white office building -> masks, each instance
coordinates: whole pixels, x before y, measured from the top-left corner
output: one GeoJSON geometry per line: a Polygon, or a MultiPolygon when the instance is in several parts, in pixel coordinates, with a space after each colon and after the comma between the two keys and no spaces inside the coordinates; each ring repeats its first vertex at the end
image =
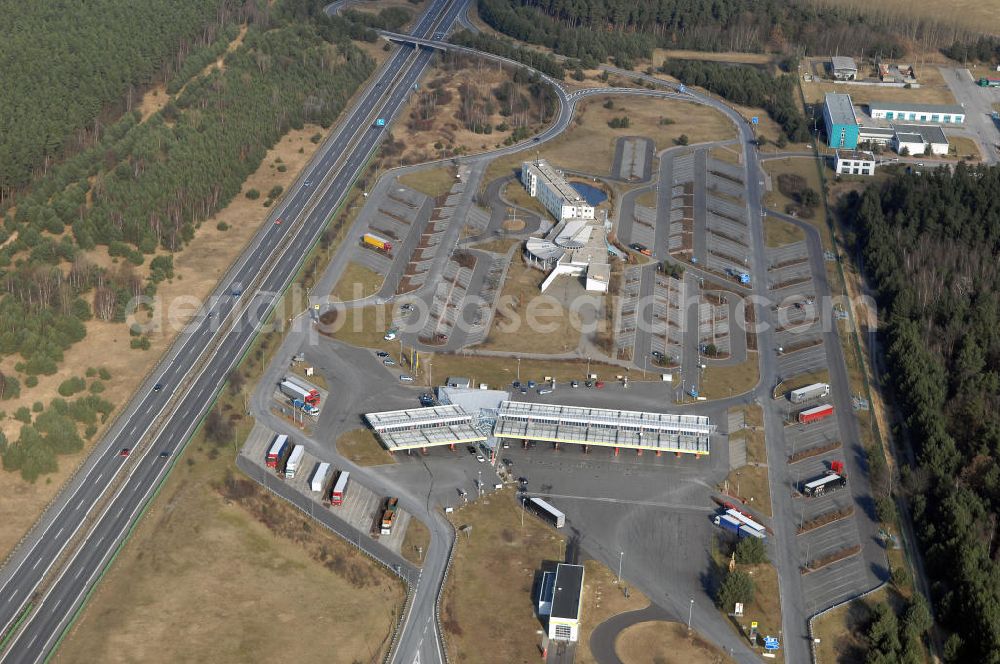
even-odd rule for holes
{"type": "Polygon", "coordinates": [[[869,152],[857,151],[843,151],[837,150],[835,156],[834,165],[836,174],[851,175],[862,175],[869,176],[874,174],[875,168],[875,158],[873,154],[869,152]]]}
{"type": "Polygon", "coordinates": [[[586,219],[591,220],[595,218],[595,208],[587,203],[585,199],[565,180],[561,173],[552,167],[546,160],[538,159],[522,163],[521,180],[525,188],[531,196],[539,199],[547,210],[559,221],[567,219],[586,219]]]}

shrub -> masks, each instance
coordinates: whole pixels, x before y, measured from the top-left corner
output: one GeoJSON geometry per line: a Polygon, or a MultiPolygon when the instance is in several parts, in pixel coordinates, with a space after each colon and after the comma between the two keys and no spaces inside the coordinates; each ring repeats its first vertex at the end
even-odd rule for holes
{"type": "Polygon", "coordinates": [[[40,401],[35,401],[32,406],[32,411],[35,413],[41,413],[44,409],[44,404],[40,401]]]}
{"type": "Polygon", "coordinates": [[[767,561],[766,551],[764,545],[763,540],[755,537],[747,537],[739,541],[735,549],[735,558],[737,563],[744,564],[759,564],[767,561]]]}
{"type": "Polygon", "coordinates": [[[283,193],[283,187],[279,185],[275,185],[277,186],[272,187],[268,194],[268,198],[273,199],[277,198],[279,196],[283,193]]]}
{"type": "Polygon", "coordinates": [[[0,399],[5,400],[14,399],[20,397],[20,384],[16,377],[6,375],[0,372],[0,399]]]}
{"type": "Polygon", "coordinates": [[[257,200],[260,196],[260,191],[254,188],[251,188],[245,192],[246,198],[250,200],[257,200]]]}
{"type": "Polygon", "coordinates": [[[744,572],[736,570],[727,574],[720,585],[716,597],[716,603],[719,608],[730,612],[736,603],[748,604],[753,600],[755,589],[752,578],[744,572]]]}
{"type": "Polygon", "coordinates": [[[99,381],[95,381],[89,386],[89,391],[93,394],[98,394],[104,392],[106,388],[103,382],[99,381]]]}
{"type": "Polygon", "coordinates": [[[25,378],[25,383],[26,387],[32,388],[38,385],[38,380],[37,376],[32,375],[25,378]]]}
{"type": "Polygon", "coordinates": [[[93,367],[88,367],[85,372],[85,377],[90,378],[94,377],[97,373],[97,369],[93,367]]]}
{"type": "Polygon", "coordinates": [[[689,143],[689,137],[685,134],[680,134],[675,141],[677,145],[682,146],[687,146],[689,143]]]}
{"type": "Polygon", "coordinates": [[[216,226],[217,230],[221,231],[225,231],[229,230],[230,226],[226,223],[227,222],[219,221],[216,226]]]}
{"type": "Polygon", "coordinates": [[[60,384],[58,388],[59,394],[65,397],[69,397],[78,392],[83,391],[86,387],[85,379],[78,377],[71,377],[60,384]]]}
{"type": "Polygon", "coordinates": [[[15,411],[14,416],[15,419],[22,422],[26,424],[30,424],[31,420],[31,413],[26,406],[21,406],[15,411]]]}
{"type": "Polygon", "coordinates": [[[322,139],[322,135],[319,133],[315,133],[310,137],[310,141],[314,144],[319,144],[322,139]]]}
{"type": "Polygon", "coordinates": [[[98,371],[99,378],[104,381],[110,380],[112,375],[105,367],[101,367],[98,371]]]}
{"type": "Polygon", "coordinates": [[[130,344],[130,348],[135,349],[148,350],[150,347],[150,342],[147,336],[142,336],[131,339],[130,344]]]}

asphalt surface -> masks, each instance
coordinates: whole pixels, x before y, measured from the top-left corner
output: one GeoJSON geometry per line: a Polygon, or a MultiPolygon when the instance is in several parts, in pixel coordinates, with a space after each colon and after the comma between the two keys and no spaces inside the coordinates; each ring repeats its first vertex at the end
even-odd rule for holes
{"type": "Polygon", "coordinates": [[[980,87],[976,85],[969,70],[964,68],[939,67],[939,70],[958,103],[965,107],[966,121],[964,125],[953,126],[943,125],[949,133],[965,129],[965,133],[971,133],[979,146],[985,164],[995,164],[1000,162],[1000,126],[991,117],[993,103],[1000,102],[1000,90],[980,87]]]}
{"type": "MultiPolygon", "coordinates": [[[[272,217],[284,223],[267,223],[255,237],[248,250],[222,281],[203,316],[193,321],[110,433],[99,444],[75,479],[68,485],[12,557],[0,578],[0,624],[4,633],[31,602],[32,609],[1,657],[4,662],[37,662],[46,658],[133,524],[164,477],[170,464],[159,457],[161,450],[173,456],[188,439],[228,374],[250,343],[273,305],[274,295],[282,291],[382,137],[383,130],[373,126],[373,116],[390,118],[400,109],[430,59],[431,52],[403,46],[392,55],[290,191],[272,217]],[[42,597],[34,594],[84,525],[91,527],[42,597]],[[140,443],[162,416],[165,420],[151,444],[140,443]],[[186,374],[202,367],[183,391],[179,388],[186,374]],[[102,499],[113,488],[115,493],[97,515],[102,499]],[[120,448],[133,448],[130,457],[119,456],[120,448]],[[242,292],[259,278],[254,292],[242,292]],[[163,390],[152,391],[153,383],[163,384],[163,390]]],[[[464,7],[464,0],[449,5],[445,0],[436,0],[413,29],[418,36],[444,30],[464,7]]]]}

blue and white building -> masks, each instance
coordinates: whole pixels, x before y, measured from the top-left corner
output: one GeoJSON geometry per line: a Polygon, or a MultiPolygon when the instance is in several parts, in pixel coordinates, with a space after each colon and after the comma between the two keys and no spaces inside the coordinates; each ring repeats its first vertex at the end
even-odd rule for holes
{"type": "Polygon", "coordinates": [[[859,139],[859,126],[850,95],[838,93],[827,93],[825,97],[824,110],[824,118],[828,141],[828,146],[832,148],[853,150],[857,148],[859,139]]]}
{"type": "Polygon", "coordinates": [[[964,124],[966,116],[965,109],[959,105],[940,105],[918,104],[895,102],[871,102],[867,104],[872,119],[905,122],[915,122],[939,124],[964,124]]]}

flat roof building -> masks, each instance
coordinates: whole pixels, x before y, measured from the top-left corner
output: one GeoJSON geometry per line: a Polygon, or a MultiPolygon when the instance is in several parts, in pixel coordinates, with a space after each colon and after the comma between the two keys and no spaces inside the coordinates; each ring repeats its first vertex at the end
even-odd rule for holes
{"type": "Polygon", "coordinates": [[[895,134],[895,130],[890,127],[881,127],[861,126],[859,129],[859,143],[869,143],[886,146],[891,143],[895,134]]]}
{"type": "Polygon", "coordinates": [[[905,149],[911,155],[924,154],[928,147],[933,155],[947,155],[949,151],[949,142],[941,127],[933,125],[910,125],[898,124],[894,126],[895,134],[893,141],[893,148],[900,153],[905,149]]]}
{"type": "Polygon", "coordinates": [[[584,219],[595,219],[595,208],[587,203],[583,196],[566,181],[562,174],[550,165],[546,160],[537,159],[530,162],[523,162],[521,173],[522,184],[531,196],[539,199],[547,210],[559,221],[571,218],[584,219]]]}
{"type": "Polygon", "coordinates": [[[501,403],[493,433],[495,437],[544,442],[602,446],[614,448],[617,454],[619,448],[656,451],[693,454],[698,456],[709,454],[711,433],[715,430],[708,417],[699,415],[683,415],[508,401],[501,403]]]}
{"type": "Polygon", "coordinates": [[[522,164],[522,182],[530,195],[540,200],[559,222],[545,238],[531,237],[525,243],[525,258],[534,265],[551,271],[540,287],[545,291],[558,276],[563,274],[585,277],[585,286],[588,291],[607,292],[610,280],[609,247],[606,237],[606,214],[598,218],[593,207],[544,159],[522,164]]]}
{"type": "Polygon", "coordinates": [[[926,122],[944,124],[961,124],[965,122],[965,108],[959,105],[945,105],[917,104],[897,102],[868,102],[869,115],[874,119],[882,119],[886,120],[926,122]]]}
{"type": "Polygon", "coordinates": [[[874,174],[875,168],[875,155],[869,152],[853,151],[845,151],[837,150],[834,162],[835,172],[839,174],[860,175],[864,175],[869,176],[874,174]]]}
{"type": "Polygon", "coordinates": [[[829,147],[854,150],[857,146],[859,137],[859,126],[850,95],[837,93],[827,93],[824,102],[824,118],[829,147]]]}
{"type": "Polygon", "coordinates": [[[850,80],[852,81],[857,79],[858,69],[853,58],[840,56],[833,56],[831,59],[831,73],[836,80],[850,80]]]}
{"type": "Polygon", "coordinates": [[[559,563],[557,567],[552,592],[552,598],[549,616],[548,635],[549,639],[574,642],[578,640],[581,615],[582,596],[584,579],[584,567],[580,565],[574,565],[559,563]]]}

